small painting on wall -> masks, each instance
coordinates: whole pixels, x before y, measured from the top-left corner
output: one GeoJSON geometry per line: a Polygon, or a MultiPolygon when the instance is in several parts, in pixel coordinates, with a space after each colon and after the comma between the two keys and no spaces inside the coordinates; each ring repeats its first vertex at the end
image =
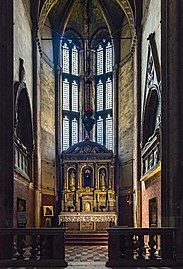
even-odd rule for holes
{"type": "Polygon", "coordinates": [[[43,206],[43,214],[45,217],[50,216],[54,216],[53,207],[54,206],[49,206],[45,205],[47,206],[43,206]]]}

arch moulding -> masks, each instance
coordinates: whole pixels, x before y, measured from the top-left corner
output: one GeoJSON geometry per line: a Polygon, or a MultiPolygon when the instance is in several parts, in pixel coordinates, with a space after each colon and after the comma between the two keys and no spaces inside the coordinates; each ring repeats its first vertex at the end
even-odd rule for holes
{"type": "MultiPolygon", "coordinates": [[[[128,0],[116,0],[116,1],[120,6],[125,14],[129,23],[130,29],[131,29],[132,37],[131,51],[132,53],[136,44],[137,39],[135,27],[135,21],[133,11],[130,4],[128,0]]],[[[44,24],[48,15],[51,10],[60,0],[45,0],[45,1],[41,10],[38,23],[39,31],[41,35],[42,29],[43,31],[44,24]]]]}

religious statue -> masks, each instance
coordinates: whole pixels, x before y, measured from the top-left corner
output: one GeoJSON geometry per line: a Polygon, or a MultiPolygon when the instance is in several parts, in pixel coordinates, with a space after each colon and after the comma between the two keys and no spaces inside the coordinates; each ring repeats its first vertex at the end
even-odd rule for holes
{"type": "Polygon", "coordinates": [[[157,146],[154,152],[154,163],[157,164],[159,160],[159,146],[157,146]]]}
{"type": "Polygon", "coordinates": [[[87,168],[84,172],[84,188],[89,187],[91,188],[92,186],[92,182],[91,171],[88,169],[87,168]]]}
{"type": "Polygon", "coordinates": [[[101,191],[105,191],[106,187],[106,182],[105,178],[106,174],[105,176],[105,170],[103,170],[105,169],[101,170],[100,177],[100,187],[101,191]]]}
{"type": "Polygon", "coordinates": [[[71,172],[69,176],[69,187],[70,191],[75,191],[75,174],[74,170],[71,170],[71,172]]]}
{"type": "Polygon", "coordinates": [[[85,211],[87,211],[87,212],[91,211],[91,205],[88,201],[86,204],[85,202],[85,211]]]}
{"type": "Polygon", "coordinates": [[[91,108],[86,108],[84,112],[83,121],[83,123],[87,132],[87,134],[86,138],[89,139],[90,137],[90,132],[92,129],[95,122],[95,119],[91,116],[93,116],[93,109],[91,108]]]}

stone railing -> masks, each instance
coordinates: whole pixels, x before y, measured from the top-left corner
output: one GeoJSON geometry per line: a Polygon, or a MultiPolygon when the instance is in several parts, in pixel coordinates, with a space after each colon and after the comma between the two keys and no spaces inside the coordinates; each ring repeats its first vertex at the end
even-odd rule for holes
{"type": "Polygon", "coordinates": [[[65,260],[65,228],[28,228],[14,229],[9,229],[0,229],[0,267],[33,267],[42,266],[51,268],[56,266],[61,267],[66,267],[67,263],[65,260]]]}
{"type": "Polygon", "coordinates": [[[175,228],[129,228],[115,227],[108,229],[109,236],[108,247],[108,261],[106,264],[107,267],[112,267],[143,266],[172,266],[176,264],[175,257],[175,228]]]}

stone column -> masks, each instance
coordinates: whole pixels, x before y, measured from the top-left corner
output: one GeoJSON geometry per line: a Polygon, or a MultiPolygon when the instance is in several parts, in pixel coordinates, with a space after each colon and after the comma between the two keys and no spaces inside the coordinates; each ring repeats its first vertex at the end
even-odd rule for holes
{"type": "Polygon", "coordinates": [[[82,164],[79,163],[78,166],[78,172],[79,170],[78,175],[78,187],[77,185],[78,190],[82,188],[82,169],[81,171],[82,167],[82,164]]]}
{"type": "Polygon", "coordinates": [[[14,114],[14,105],[13,101],[14,97],[13,90],[13,6],[14,0],[2,0],[1,3],[0,30],[1,35],[0,40],[0,79],[1,83],[0,92],[1,99],[0,110],[0,183],[0,210],[1,214],[0,221],[0,227],[13,227],[13,191],[14,187],[13,172],[14,165],[13,150],[13,136],[14,114]]]}
{"type": "Polygon", "coordinates": [[[177,228],[176,247],[176,251],[177,253],[176,258],[182,262],[183,262],[183,251],[182,247],[183,243],[183,186],[182,182],[183,166],[183,96],[183,92],[182,88],[183,82],[183,77],[182,73],[183,65],[183,59],[181,56],[183,52],[183,37],[182,33],[183,25],[183,20],[182,16],[183,10],[183,0],[161,0],[162,10],[161,20],[162,24],[162,53],[161,57],[162,73],[162,189],[162,226],[172,226],[177,228]]]}
{"type": "Polygon", "coordinates": [[[117,156],[118,152],[118,145],[118,131],[115,130],[117,130],[118,122],[118,82],[119,70],[119,66],[117,65],[115,65],[113,69],[113,116],[112,114],[113,120],[113,129],[115,125],[116,126],[114,130],[113,131],[113,138],[114,152],[117,156]]]}
{"type": "Polygon", "coordinates": [[[63,178],[64,182],[64,191],[67,191],[68,189],[68,179],[67,166],[68,165],[64,164],[64,175],[63,173],[64,179],[63,178]]]}
{"type": "Polygon", "coordinates": [[[94,172],[95,184],[95,186],[94,186],[97,191],[99,189],[98,180],[98,165],[96,162],[94,165],[94,170],[95,168],[94,172]]]}
{"type": "Polygon", "coordinates": [[[34,26],[32,36],[33,34],[33,109],[34,133],[35,146],[34,153],[34,177],[35,199],[35,226],[38,227],[40,226],[40,218],[41,198],[41,127],[40,118],[41,120],[40,103],[40,90],[39,69],[39,56],[37,40],[37,36],[38,32],[36,26],[35,28],[34,26]]]}
{"type": "Polygon", "coordinates": [[[61,156],[61,152],[62,148],[61,149],[62,141],[62,131],[61,133],[62,127],[62,120],[61,113],[62,109],[61,94],[61,89],[62,91],[61,84],[61,78],[60,57],[60,37],[54,35],[54,51],[56,56],[58,57],[54,57],[55,73],[55,137],[56,167],[56,181],[57,201],[57,213],[59,213],[60,212],[61,196],[62,187],[64,182],[63,183],[64,178],[62,177],[60,160],[61,156]]]}
{"type": "Polygon", "coordinates": [[[113,174],[112,176],[113,163],[108,163],[108,188],[109,190],[113,187],[111,186],[115,184],[112,184],[113,174]]]}
{"type": "Polygon", "coordinates": [[[141,160],[140,143],[140,139],[141,133],[140,135],[141,125],[141,31],[139,27],[137,30],[137,42],[134,53],[133,58],[134,56],[134,119],[133,146],[134,150],[133,151],[133,168],[132,166],[133,172],[132,170],[133,176],[133,191],[134,189],[133,198],[133,221],[134,227],[141,227],[142,222],[141,209],[141,186],[140,182],[141,170],[141,160]]]}

